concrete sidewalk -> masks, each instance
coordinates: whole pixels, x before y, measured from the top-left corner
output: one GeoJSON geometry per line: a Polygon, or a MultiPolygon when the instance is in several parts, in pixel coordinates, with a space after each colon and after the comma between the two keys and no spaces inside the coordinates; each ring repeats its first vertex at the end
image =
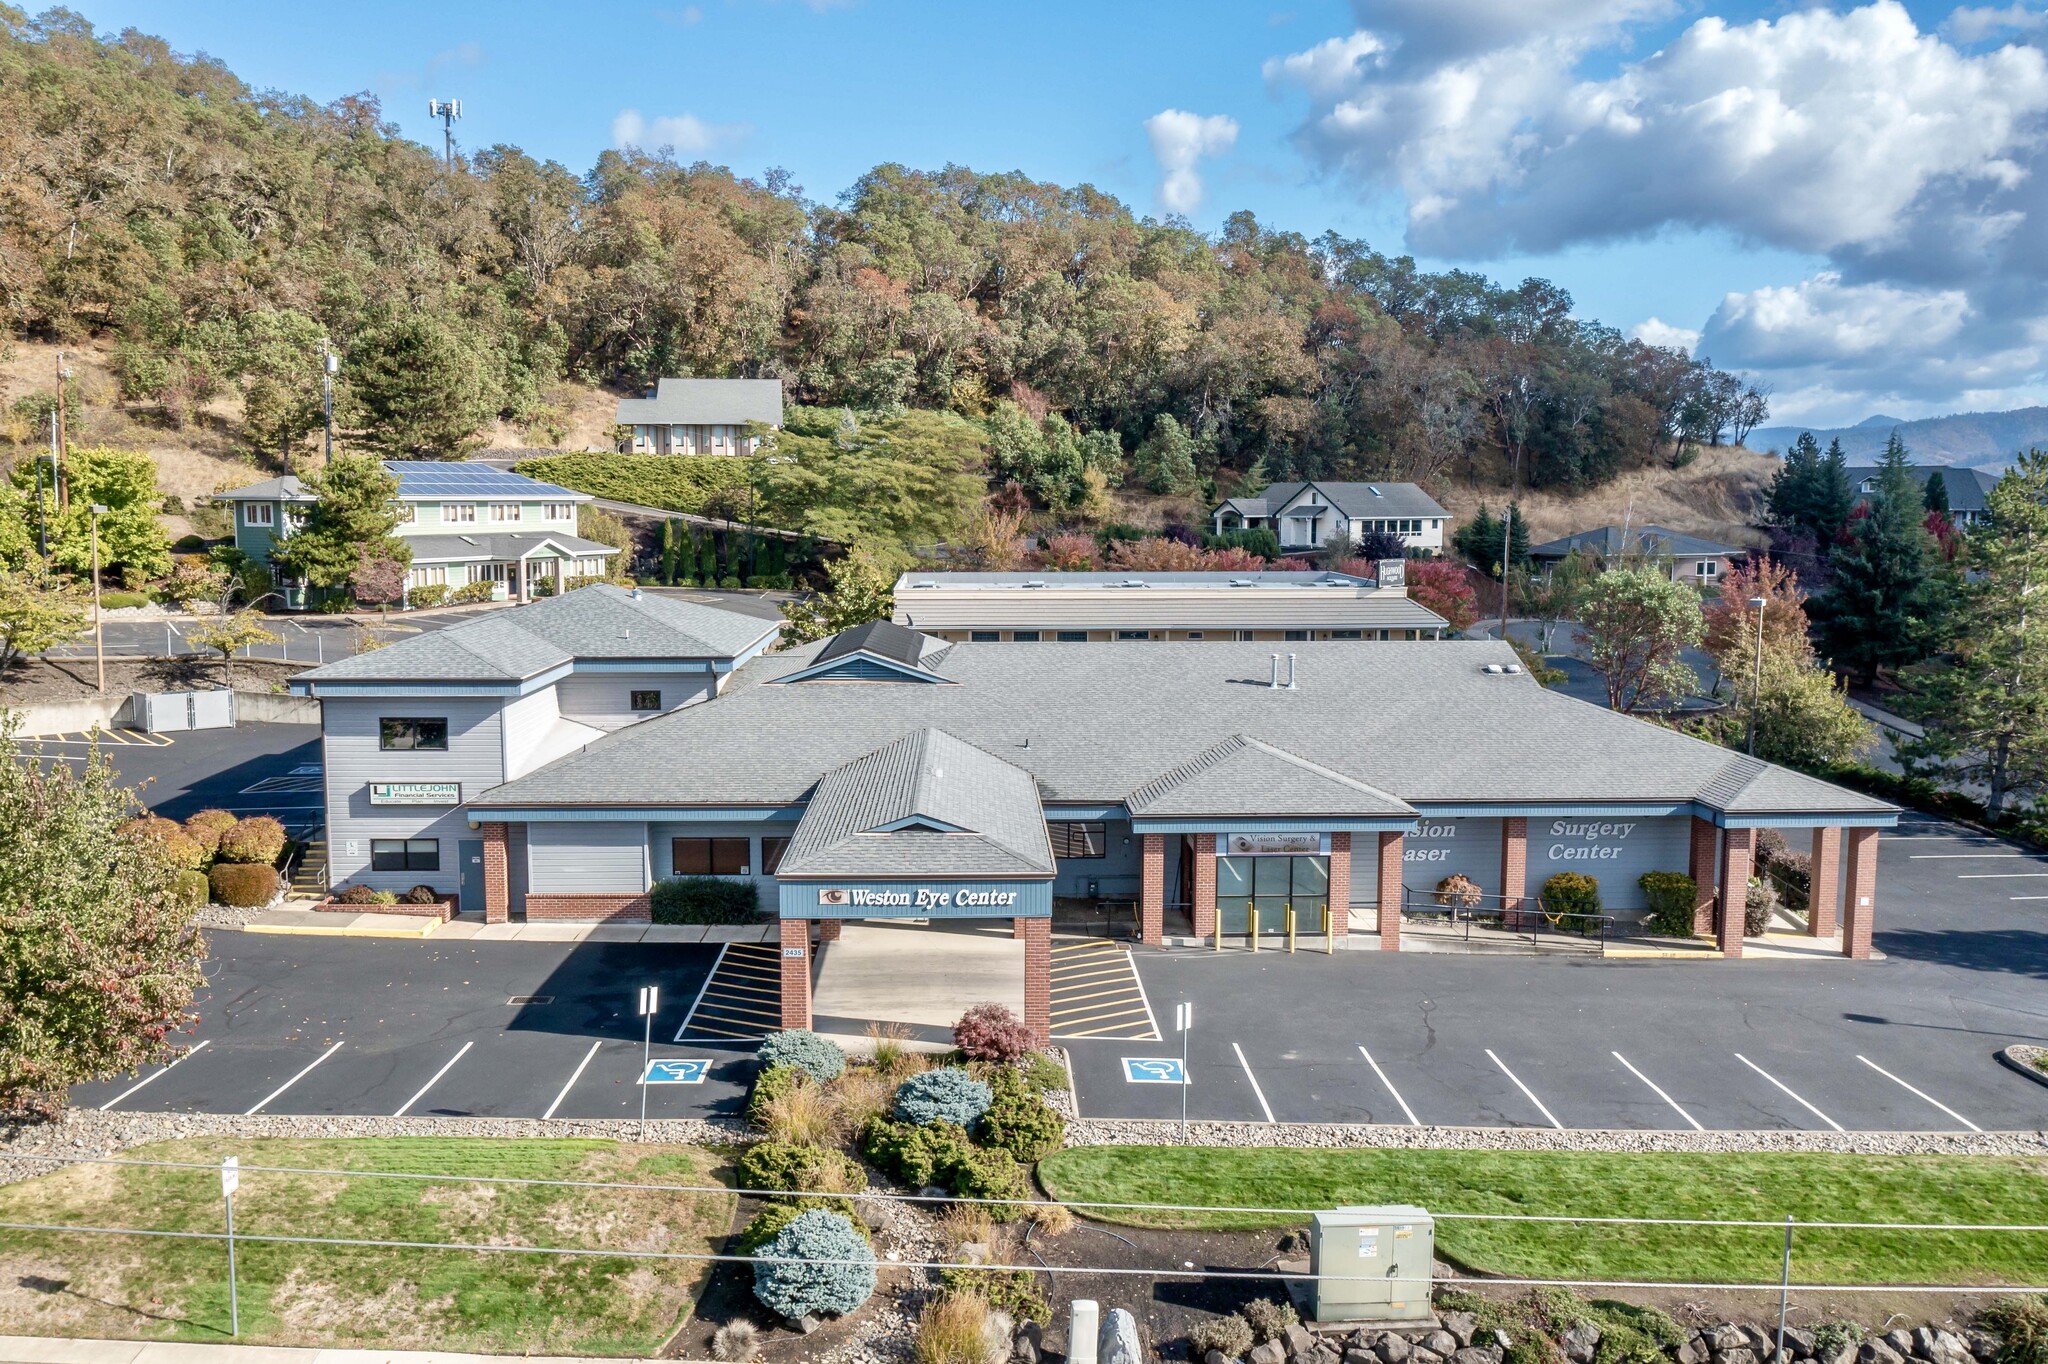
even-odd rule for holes
{"type": "Polygon", "coordinates": [[[277,1347],[0,1336],[0,1364],[483,1364],[487,1361],[518,1359],[525,1364],[640,1364],[649,1357],[625,1358],[509,1356],[440,1351],[277,1347]]]}
{"type": "Polygon", "coordinates": [[[239,931],[262,934],[415,939],[544,942],[557,943],[586,941],[668,943],[778,942],[780,929],[775,922],[741,925],[654,925],[639,923],[591,923],[555,922],[487,924],[474,918],[459,917],[445,922],[427,916],[320,911],[288,904],[250,919],[239,931]]]}

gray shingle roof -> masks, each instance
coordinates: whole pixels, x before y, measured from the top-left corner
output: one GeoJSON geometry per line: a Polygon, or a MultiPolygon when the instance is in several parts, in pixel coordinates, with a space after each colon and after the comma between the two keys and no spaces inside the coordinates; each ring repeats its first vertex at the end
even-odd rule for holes
{"type": "Polygon", "coordinates": [[[1131,814],[1148,816],[1255,816],[1272,813],[1272,791],[1286,790],[1289,813],[1310,811],[1349,818],[1413,814],[1413,808],[1392,795],[1306,759],[1238,733],[1178,767],[1139,786],[1125,801],[1131,814]]]}
{"type": "Polygon", "coordinates": [[[313,501],[312,495],[299,478],[291,474],[212,494],[212,500],[219,502],[270,501],[313,501]]]}
{"type": "MultiPolygon", "coordinates": [[[[1701,798],[1732,757],[1724,748],[1545,689],[1526,675],[1485,674],[1481,665],[1516,663],[1512,649],[1496,641],[1297,643],[1299,689],[1270,689],[1269,645],[1225,642],[1158,643],[1124,647],[1018,643],[953,645],[944,660],[947,685],[766,685],[809,664],[816,649],[804,647],[749,663],[716,701],[644,721],[478,798],[479,805],[791,805],[801,801],[822,774],[917,730],[934,726],[1032,773],[1048,803],[1120,803],[1153,778],[1184,765],[1233,734],[1246,736],[1415,805],[1434,803],[1689,802],[1701,798]]],[[[1825,783],[1775,778],[1754,784],[1755,801],[1782,801],[1782,813],[1886,813],[1893,806],[1825,783]]],[[[1286,814],[1290,789],[1261,783],[1262,814],[1286,814]]]]}
{"type": "Polygon", "coordinates": [[[293,682],[390,681],[519,681],[578,659],[724,659],[737,657],[780,628],[778,624],[708,605],[656,596],[645,596],[609,585],[592,585],[538,602],[491,613],[299,674],[293,682]]]}
{"type": "Polygon", "coordinates": [[[1032,877],[1051,875],[1054,865],[1045,821],[1032,775],[940,730],[925,728],[908,734],[823,776],[792,836],[776,874],[782,877],[866,877],[900,875],[905,867],[916,867],[921,874],[1032,877]],[[906,821],[921,821],[941,827],[890,828],[906,821]]]}
{"type": "Polygon", "coordinates": [[[756,422],[779,427],[783,419],[783,393],[780,379],[733,379],[661,378],[654,397],[620,399],[615,420],[623,425],[741,425],[756,422]]]}
{"type": "Polygon", "coordinates": [[[1270,514],[1275,514],[1306,487],[1313,486],[1332,505],[1349,517],[1370,519],[1391,518],[1445,518],[1450,515],[1445,508],[1416,484],[1401,482],[1370,483],[1314,481],[1270,485],[1262,495],[1270,514]]]}
{"type": "Polygon", "coordinates": [[[412,548],[414,561],[469,561],[480,560],[507,561],[519,559],[544,545],[553,545],[565,554],[581,557],[614,555],[621,552],[615,547],[561,532],[487,532],[466,534],[433,534],[404,536],[404,542],[412,548]]]}
{"type": "MultiPolygon", "coordinates": [[[[1988,493],[1998,483],[2000,475],[1979,469],[1963,467],[1939,467],[1913,470],[1917,493],[1924,488],[1928,474],[1939,474],[1946,488],[1951,510],[1955,512],[1982,512],[1988,510],[1988,493]]],[[[1845,471],[1853,489],[1860,489],[1863,483],[1880,475],[1882,471],[1878,466],[1850,466],[1845,471]]],[[[1860,502],[1868,495],[1858,491],[1855,495],[1860,502]]]]}
{"type": "Polygon", "coordinates": [[[1533,558],[1564,558],[1576,548],[1604,558],[1612,558],[1629,552],[1660,556],[1708,555],[1713,556],[1743,556],[1747,550],[1658,526],[1650,525],[1629,528],[1624,536],[1623,527],[1610,525],[1576,533],[1529,547],[1533,558]]]}

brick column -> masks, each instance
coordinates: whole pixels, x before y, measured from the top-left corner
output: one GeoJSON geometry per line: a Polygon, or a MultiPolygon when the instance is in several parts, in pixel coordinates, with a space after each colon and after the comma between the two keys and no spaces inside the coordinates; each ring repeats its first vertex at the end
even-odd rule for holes
{"type": "Polygon", "coordinates": [[[487,923],[501,924],[509,921],[508,825],[501,821],[482,824],[484,844],[485,915],[487,923]]]}
{"type": "Polygon", "coordinates": [[[781,1026],[785,1029],[809,1029],[811,1025],[811,977],[810,920],[785,918],[780,921],[781,969],[781,1026]]]}
{"type": "Polygon", "coordinates": [[[1746,915],[1746,889],[1753,869],[1756,834],[1755,829],[1729,829],[1724,831],[1720,918],[1718,941],[1724,957],[1739,958],[1743,951],[1743,933],[1746,915]]]}
{"type": "Polygon", "coordinates": [[[1694,816],[1691,822],[1690,856],[1688,873],[1695,884],[1694,929],[1695,934],[1712,934],[1715,930],[1714,916],[1716,861],[1719,832],[1711,821],[1694,816]]]}
{"type": "Polygon", "coordinates": [[[1194,834],[1193,883],[1191,898],[1191,913],[1194,935],[1199,938],[1213,936],[1217,930],[1216,883],[1216,834],[1194,834]]]}
{"type": "Polygon", "coordinates": [[[1378,837],[1378,921],[1381,951],[1398,951],[1400,947],[1403,859],[1405,840],[1402,832],[1381,832],[1378,837]]]}
{"type": "Polygon", "coordinates": [[[817,936],[820,943],[838,941],[841,937],[843,921],[838,919],[823,919],[818,922],[818,931],[817,936]]]}
{"type": "Polygon", "coordinates": [[[1813,830],[1810,866],[1810,884],[1808,914],[1810,935],[1826,938],[1836,930],[1840,866],[1841,829],[1834,827],[1818,827],[1813,830]]]}
{"type": "Polygon", "coordinates": [[[1025,942],[1025,995],[1024,1022],[1031,1031],[1037,1045],[1044,1046],[1050,1043],[1050,988],[1051,982],[1050,917],[1033,917],[1015,919],[1017,934],[1025,942]]]}
{"type": "Polygon", "coordinates": [[[1330,929],[1333,939],[1342,940],[1349,935],[1348,917],[1351,889],[1351,863],[1353,835],[1349,832],[1338,832],[1330,834],[1329,878],[1329,899],[1330,929]]]}
{"type": "Polygon", "coordinates": [[[1522,924],[1522,908],[1530,892],[1530,822],[1521,815],[1501,820],[1501,909],[1507,913],[1507,922],[1516,926],[1522,924]]]}
{"type": "Polygon", "coordinates": [[[1142,872],[1140,908],[1140,940],[1148,945],[1159,946],[1163,944],[1163,919],[1165,872],[1165,835],[1153,833],[1142,834],[1142,872]]]}
{"type": "Polygon", "coordinates": [[[1027,937],[1026,926],[1026,920],[1022,917],[1013,919],[1013,941],[1024,941],[1027,937]]]}
{"type": "Polygon", "coordinates": [[[1871,956],[1877,862],[1878,830],[1871,828],[1847,829],[1847,868],[1845,877],[1842,922],[1843,955],[1855,959],[1867,959],[1871,956]]]}

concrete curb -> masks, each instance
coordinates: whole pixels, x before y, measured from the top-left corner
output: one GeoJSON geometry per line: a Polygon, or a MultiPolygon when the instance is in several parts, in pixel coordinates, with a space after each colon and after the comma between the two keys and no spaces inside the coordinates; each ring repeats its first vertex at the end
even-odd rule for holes
{"type": "Polygon", "coordinates": [[[2048,1071],[2033,1063],[2038,1059],[2048,1059],[2048,1048],[2019,1044],[2015,1044],[1999,1050],[1997,1060],[2007,1067],[2044,1086],[2048,1086],[2048,1071]]]}
{"type": "Polygon", "coordinates": [[[311,1348],[192,1343],[0,1336],[0,1364],[482,1364],[486,1361],[518,1359],[525,1364],[641,1364],[651,1356],[615,1357],[609,1361],[593,1357],[558,1357],[487,1355],[461,1352],[315,1347],[311,1348]]]}

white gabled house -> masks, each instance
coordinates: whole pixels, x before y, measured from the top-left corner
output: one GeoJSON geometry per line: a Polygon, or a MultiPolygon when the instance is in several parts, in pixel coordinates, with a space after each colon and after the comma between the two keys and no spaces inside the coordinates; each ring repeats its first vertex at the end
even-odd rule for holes
{"type": "Polygon", "coordinates": [[[1410,550],[1442,551],[1450,513],[1423,490],[1411,483],[1315,482],[1273,484],[1258,496],[1226,499],[1212,511],[1212,531],[1219,536],[1240,529],[1272,528],[1284,552],[1319,550],[1340,534],[1354,546],[1368,533],[1382,531],[1399,536],[1410,550]]]}
{"type": "Polygon", "coordinates": [[[755,439],[747,433],[755,425],[779,429],[783,419],[783,389],[779,379],[727,379],[661,378],[655,389],[644,397],[619,400],[615,422],[630,432],[622,447],[625,452],[641,454],[730,456],[754,454],[755,439]]]}

